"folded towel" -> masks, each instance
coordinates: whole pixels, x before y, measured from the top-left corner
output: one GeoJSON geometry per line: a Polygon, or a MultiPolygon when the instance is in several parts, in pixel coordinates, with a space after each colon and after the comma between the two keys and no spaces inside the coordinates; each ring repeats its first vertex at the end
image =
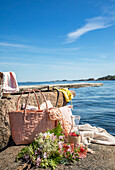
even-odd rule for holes
{"type": "Polygon", "coordinates": [[[13,93],[17,91],[19,91],[18,84],[17,83],[16,76],[14,72],[3,72],[3,78],[1,83],[2,87],[2,92],[5,93],[13,93]]]}

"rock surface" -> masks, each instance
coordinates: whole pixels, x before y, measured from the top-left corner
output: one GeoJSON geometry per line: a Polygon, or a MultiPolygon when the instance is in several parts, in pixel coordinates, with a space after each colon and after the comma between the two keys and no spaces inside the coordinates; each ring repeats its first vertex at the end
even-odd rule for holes
{"type": "MultiPolygon", "coordinates": [[[[115,146],[107,146],[103,145],[91,144],[90,147],[91,148],[95,151],[95,154],[93,154],[87,153],[87,157],[83,159],[82,159],[77,163],[70,165],[66,166],[62,164],[57,167],[56,170],[65,170],[63,169],[70,170],[70,169],[77,170],[75,169],[80,170],[115,170],[115,146]]],[[[25,170],[33,169],[31,170],[37,169],[35,170],[39,169],[42,170],[42,168],[37,168],[35,167],[31,168],[31,166],[26,163],[18,162],[16,162],[16,157],[19,152],[24,146],[13,146],[9,147],[5,150],[0,153],[0,164],[1,170],[22,170],[27,169],[25,170]]],[[[46,168],[49,169],[51,168],[46,168]]]]}
{"type": "Polygon", "coordinates": [[[50,89],[51,90],[54,88],[59,88],[57,89],[64,88],[70,88],[68,89],[72,88],[76,88],[89,87],[96,87],[103,86],[103,83],[71,83],[67,84],[63,83],[65,84],[49,84],[51,85],[47,84],[43,85],[38,85],[24,86],[19,86],[19,92],[22,91],[23,91],[29,88],[35,89],[48,90],[50,89]]]}
{"type": "MultiPolygon", "coordinates": [[[[6,98],[2,99],[0,99],[0,149],[1,149],[7,146],[11,135],[9,121],[9,117],[8,112],[12,111],[16,111],[17,102],[18,98],[21,95],[12,95],[11,94],[10,99],[6,98]]],[[[46,100],[50,100],[53,106],[57,105],[56,104],[57,98],[57,92],[55,91],[51,92],[43,92],[46,98],[46,100]]],[[[61,91],[59,95],[58,107],[60,107],[65,105],[68,103],[66,103],[62,93],[61,91]]],[[[36,106],[36,101],[33,93],[31,95],[30,93],[29,101],[28,99],[28,104],[36,106]]],[[[19,107],[21,107],[21,104],[24,104],[27,96],[27,94],[24,94],[21,99],[19,103],[19,107]]],[[[39,104],[43,103],[44,101],[40,94],[38,93],[37,92],[39,104]]],[[[75,92],[73,91],[71,91],[73,95],[74,96],[75,96],[75,92]]]]}

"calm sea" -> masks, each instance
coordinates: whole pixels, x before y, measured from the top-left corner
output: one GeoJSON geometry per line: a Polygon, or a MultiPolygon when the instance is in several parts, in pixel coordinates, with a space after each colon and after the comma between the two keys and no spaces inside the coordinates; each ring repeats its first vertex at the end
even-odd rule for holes
{"type": "MultiPolygon", "coordinates": [[[[103,81],[103,86],[97,87],[87,87],[75,89],[70,89],[76,91],[76,95],[72,101],[73,107],[73,114],[76,114],[81,116],[80,124],[90,123],[92,126],[101,127],[105,129],[111,134],[115,136],[115,81],[103,81]]],[[[20,87],[20,85],[31,85],[50,84],[73,83],[77,83],[73,81],[66,81],[64,82],[28,82],[18,83],[20,87]]],[[[91,81],[91,83],[95,82],[96,81],[91,81]]],[[[99,83],[101,83],[100,80],[99,83]]],[[[97,81],[96,82],[97,84],[97,81]]],[[[70,103],[71,105],[71,102],[70,103]]]]}

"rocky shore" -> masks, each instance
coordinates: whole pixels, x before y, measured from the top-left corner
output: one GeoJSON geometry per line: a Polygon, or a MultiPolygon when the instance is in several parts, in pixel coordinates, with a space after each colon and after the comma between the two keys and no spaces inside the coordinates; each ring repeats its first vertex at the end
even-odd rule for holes
{"type": "MultiPolygon", "coordinates": [[[[115,146],[109,146],[94,144],[92,144],[88,147],[91,148],[96,152],[94,154],[88,153],[87,152],[87,157],[82,159],[77,163],[69,165],[64,165],[62,164],[57,167],[56,170],[65,170],[63,169],[70,170],[70,169],[77,170],[115,170],[115,146]]],[[[5,149],[5,150],[0,153],[0,164],[1,170],[26,170],[33,169],[31,170],[37,169],[35,170],[39,169],[42,170],[42,168],[31,167],[30,165],[26,163],[22,163],[21,161],[17,162],[16,161],[16,157],[19,152],[24,146],[12,146],[5,149]]],[[[49,169],[51,168],[46,168],[49,169]]]]}
{"type": "MultiPolygon", "coordinates": [[[[32,169],[32,170],[36,169],[40,169],[42,170],[42,168],[31,167],[30,165],[26,163],[22,163],[21,161],[17,162],[16,161],[16,157],[17,155],[23,147],[26,147],[24,145],[16,146],[11,138],[11,134],[10,129],[8,112],[14,110],[16,110],[17,99],[20,95],[14,95],[16,96],[11,95],[9,99],[3,98],[5,99],[0,99],[0,150],[1,148],[0,156],[0,170],[23,170],[32,169]]],[[[86,158],[80,160],[77,164],[65,165],[60,165],[55,169],[59,170],[66,169],[70,169],[77,170],[75,169],[82,170],[114,170],[115,168],[115,146],[100,145],[96,144],[92,144],[88,147],[92,149],[96,152],[94,154],[88,153],[86,158]]],[[[51,101],[54,106],[55,106],[57,98],[57,92],[44,92],[46,99],[51,101]]],[[[63,106],[67,104],[65,101],[62,93],[60,93],[58,107],[63,106]]],[[[31,94],[29,102],[32,105],[36,104],[35,103],[34,95],[32,94],[31,94]]],[[[25,94],[21,100],[20,105],[25,101],[27,94],[25,94]]],[[[40,103],[44,101],[43,100],[42,101],[39,95],[38,96],[40,103]]],[[[72,92],[75,97],[75,93],[73,90],[72,92]]]]}

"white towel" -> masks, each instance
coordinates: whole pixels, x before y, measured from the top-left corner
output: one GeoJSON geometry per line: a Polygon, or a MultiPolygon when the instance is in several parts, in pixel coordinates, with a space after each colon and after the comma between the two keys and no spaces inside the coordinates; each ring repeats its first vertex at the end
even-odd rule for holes
{"type": "Polygon", "coordinates": [[[13,93],[19,91],[19,88],[17,83],[16,76],[14,72],[3,72],[3,77],[2,82],[1,86],[2,85],[1,89],[2,87],[2,92],[5,93],[13,93]]]}
{"type": "Polygon", "coordinates": [[[90,144],[90,142],[99,144],[110,145],[115,145],[115,136],[110,135],[105,129],[98,127],[92,126],[88,124],[83,124],[85,125],[79,125],[80,135],[81,133],[82,139],[82,143],[86,144],[90,144]]]}
{"type": "MultiPolygon", "coordinates": [[[[53,106],[50,100],[47,100],[47,104],[49,109],[52,108],[53,108],[53,106]]],[[[40,105],[40,109],[42,110],[46,109],[46,103],[45,102],[40,105]]]]}

